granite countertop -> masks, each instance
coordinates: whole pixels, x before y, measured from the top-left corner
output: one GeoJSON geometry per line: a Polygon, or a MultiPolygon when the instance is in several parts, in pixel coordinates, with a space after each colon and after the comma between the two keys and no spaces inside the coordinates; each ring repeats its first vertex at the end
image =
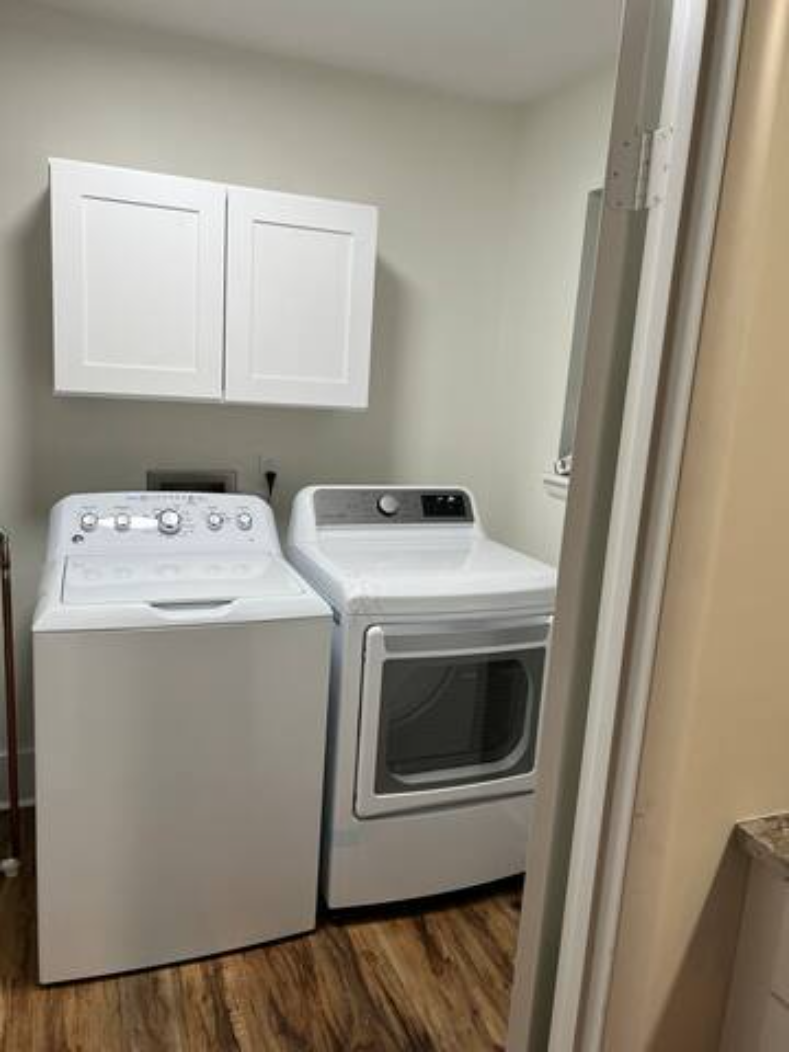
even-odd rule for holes
{"type": "Polygon", "coordinates": [[[775,872],[785,879],[789,880],[789,811],[737,823],[736,832],[738,844],[752,857],[767,864],[775,872]]]}

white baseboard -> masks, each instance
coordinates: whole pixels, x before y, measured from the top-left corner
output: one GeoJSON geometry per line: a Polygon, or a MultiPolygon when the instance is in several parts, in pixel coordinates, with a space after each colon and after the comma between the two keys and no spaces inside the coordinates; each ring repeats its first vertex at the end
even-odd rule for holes
{"type": "MultiPolygon", "coordinates": [[[[31,806],[34,802],[34,750],[32,746],[19,748],[19,759],[20,801],[23,806],[31,806]]],[[[0,752],[0,811],[7,810],[8,806],[8,777],[7,756],[6,752],[0,752]]]]}

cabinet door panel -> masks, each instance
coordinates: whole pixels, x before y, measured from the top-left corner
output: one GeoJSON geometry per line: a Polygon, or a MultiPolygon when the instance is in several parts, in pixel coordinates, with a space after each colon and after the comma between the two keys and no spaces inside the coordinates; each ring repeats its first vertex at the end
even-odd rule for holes
{"type": "Polygon", "coordinates": [[[377,219],[377,211],[372,207],[263,191],[230,189],[228,200],[228,269],[226,336],[226,397],[228,401],[359,408],[367,406],[377,219]]]}
{"type": "Polygon", "coordinates": [[[52,161],[51,166],[55,354],[55,388],[58,392],[145,397],[219,399],[222,393],[225,188],[195,180],[66,161],[52,161]]]}

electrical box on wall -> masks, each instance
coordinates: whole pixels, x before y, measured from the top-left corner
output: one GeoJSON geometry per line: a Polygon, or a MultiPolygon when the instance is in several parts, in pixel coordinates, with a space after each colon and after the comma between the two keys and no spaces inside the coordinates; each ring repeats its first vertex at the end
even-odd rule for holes
{"type": "Polygon", "coordinates": [[[182,470],[156,470],[148,470],[146,477],[146,488],[150,491],[223,493],[237,493],[238,485],[237,474],[235,470],[186,471],[182,470]]]}

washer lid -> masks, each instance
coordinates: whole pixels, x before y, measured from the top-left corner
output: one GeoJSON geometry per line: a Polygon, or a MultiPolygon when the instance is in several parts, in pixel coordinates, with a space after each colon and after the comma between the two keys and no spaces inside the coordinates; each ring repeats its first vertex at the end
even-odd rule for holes
{"type": "Polygon", "coordinates": [[[63,605],[160,604],[227,602],[247,598],[276,598],[302,595],[306,590],[280,557],[264,556],[246,557],[237,554],[193,555],[167,556],[139,555],[129,558],[114,556],[73,556],[66,559],[62,587],[63,605]]]}

